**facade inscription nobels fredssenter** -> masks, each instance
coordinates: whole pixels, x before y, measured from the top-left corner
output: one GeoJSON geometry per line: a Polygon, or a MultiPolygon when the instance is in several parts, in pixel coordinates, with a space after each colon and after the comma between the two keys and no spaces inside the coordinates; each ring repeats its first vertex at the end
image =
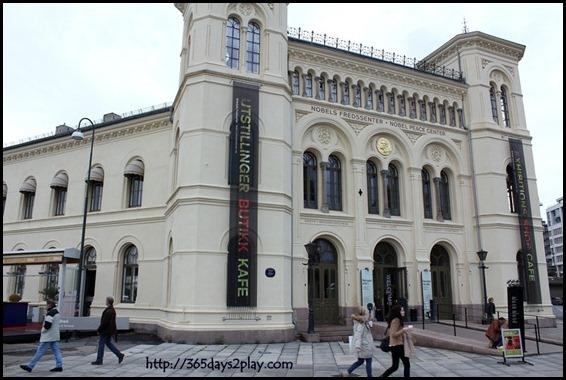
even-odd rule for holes
{"type": "Polygon", "coordinates": [[[372,124],[378,124],[397,128],[409,131],[413,131],[422,133],[440,135],[446,135],[445,131],[439,130],[410,123],[401,122],[388,120],[381,117],[374,117],[352,112],[344,111],[326,107],[316,106],[311,106],[311,111],[314,112],[335,116],[356,121],[365,122],[372,124]]]}

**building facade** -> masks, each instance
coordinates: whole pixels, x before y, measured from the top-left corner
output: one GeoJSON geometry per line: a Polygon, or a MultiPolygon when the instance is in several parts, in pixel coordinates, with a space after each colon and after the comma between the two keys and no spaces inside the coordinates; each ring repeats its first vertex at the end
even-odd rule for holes
{"type": "Polygon", "coordinates": [[[546,214],[548,237],[548,246],[546,259],[550,270],[553,277],[563,277],[563,197],[561,197],[556,200],[557,203],[546,208],[546,214]]]}
{"type": "Polygon", "coordinates": [[[506,310],[508,280],[518,281],[524,288],[525,314],[554,319],[550,300],[531,137],[526,126],[518,66],[525,46],[479,32],[459,34],[419,62],[287,26],[287,3],[175,3],[184,23],[178,89],[172,105],[127,117],[108,114],[102,122],[84,125],[85,141],[71,140],[71,130],[62,126],[54,136],[3,148],[4,214],[4,255],[22,259],[4,263],[4,294],[21,293],[26,301],[41,302],[37,290],[58,280],[61,300],[81,297],[79,315],[100,315],[106,295],[114,295],[119,315],[128,316],[133,328],[155,332],[171,341],[196,343],[288,341],[318,325],[348,325],[353,309],[370,303],[377,319],[383,318],[393,303],[403,303],[419,318],[456,315],[481,320],[487,295],[495,297],[499,310],[506,310]],[[24,259],[44,250],[80,247],[84,243],[81,265],[66,265],[63,283],[59,265],[37,261],[27,266],[24,259]],[[88,214],[84,238],[80,239],[84,215],[88,214]],[[75,284],[79,276],[82,284],[80,292],[75,284]],[[488,254],[480,263],[478,252],[488,254]]]}

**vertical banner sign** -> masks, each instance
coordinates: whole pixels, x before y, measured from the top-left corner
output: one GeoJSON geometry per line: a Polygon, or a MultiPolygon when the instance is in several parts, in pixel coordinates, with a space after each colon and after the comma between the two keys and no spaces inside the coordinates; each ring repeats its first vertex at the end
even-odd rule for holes
{"type": "Polygon", "coordinates": [[[528,297],[527,302],[530,304],[541,304],[540,284],[538,271],[533,224],[527,176],[522,144],[521,140],[513,139],[509,139],[511,157],[514,175],[514,198],[516,210],[518,214],[523,257],[525,270],[525,278],[526,284],[522,284],[526,288],[528,297]]]}
{"type": "Polygon", "coordinates": [[[369,303],[374,304],[373,295],[373,272],[368,268],[366,268],[360,272],[361,279],[361,283],[362,301],[361,305],[367,306],[369,303]]]}
{"type": "Polygon", "coordinates": [[[255,307],[257,302],[257,224],[258,158],[259,150],[258,121],[259,87],[238,82],[234,82],[233,89],[233,100],[232,119],[230,139],[230,164],[229,168],[230,200],[230,237],[228,249],[227,274],[227,307],[255,307]]]}
{"type": "Polygon", "coordinates": [[[432,290],[431,271],[425,270],[421,272],[422,297],[423,301],[424,318],[427,319],[432,320],[431,305],[431,300],[433,299],[432,290]]]}

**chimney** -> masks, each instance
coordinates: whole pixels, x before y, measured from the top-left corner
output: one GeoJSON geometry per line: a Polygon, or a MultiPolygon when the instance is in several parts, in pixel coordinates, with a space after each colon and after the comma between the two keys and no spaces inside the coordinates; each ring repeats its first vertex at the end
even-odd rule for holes
{"type": "Polygon", "coordinates": [[[103,122],[110,122],[116,120],[121,119],[121,116],[117,114],[112,112],[113,113],[108,113],[103,116],[103,122]]]}
{"type": "Polygon", "coordinates": [[[74,130],[73,128],[64,124],[56,127],[56,129],[55,134],[57,135],[62,134],[66,134],[64,133],[70,132],[74,130]]]}

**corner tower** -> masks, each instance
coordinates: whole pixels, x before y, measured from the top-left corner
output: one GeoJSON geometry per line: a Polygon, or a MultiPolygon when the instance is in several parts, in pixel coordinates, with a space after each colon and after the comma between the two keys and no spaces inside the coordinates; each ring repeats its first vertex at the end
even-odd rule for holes
{"type": "Polygon", "coordinates": [[[168,254],[167,321],[174,321],[175,336],[187,342],[278,342],[294,340],[291,298],[291,245],[292,195],[291,102],[287,65],[287,5],[283,3],[174,3],[182,14],[184,23],[180,64],[179,88],[174,102],[172,115],[173,131],[171,145],[171,196],[167,205],[168,254]]]}

